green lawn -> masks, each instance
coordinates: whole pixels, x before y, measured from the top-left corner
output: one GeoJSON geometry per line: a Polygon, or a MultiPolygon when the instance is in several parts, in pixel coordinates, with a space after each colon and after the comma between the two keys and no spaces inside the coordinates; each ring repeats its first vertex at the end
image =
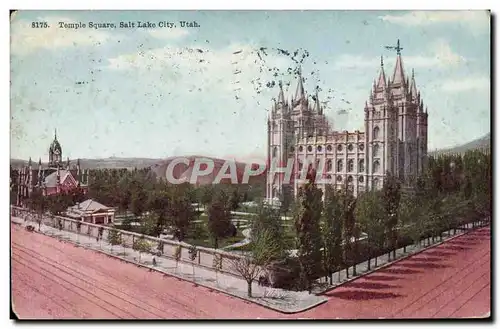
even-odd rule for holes
{"type": "MultiPolygon", "coordinates": [[[[184,240],[184,242],[194,245],[204,247],[213,248],[213,242],[210,237],[207,227],[208,221],[208,216],[205,214],[201,214],[197,219],[196,217],[196,222],[192,224],[187,233],[187,236],[184,240]],[[199,218],[200,222],[197,222],[199,218]]],[[[219,248],[220,248],[239,242],[245,238],[242,233],[244,227],[240,228],[237,227],[237,233],[235,237],[230,237],[223,239],[219,239],[219,248]]],[[[136,233],[141,234],[142,227],[138,226],[131,226],[125,230],[136,233]]],[[[115,225],[116,228],[124,230],[124,225],[115,225]]]]}
{"type": "MultiPolygon", "coordinates": [[[[190,238],[186,238],[185,241],[186,243],[202,247],[213,248],[214,246],[212,240],[207,236],[200,238],[196,239],[190,238]]],[[[231,237],[219,240],[218,247],[221,248],[239,242],[244,239],[244,236],[239,231],[235,237],[231,237]]]]}
{"type": "MultiPolygon", "coordinates": [[[[296,244],[295,237],[296,239],[295,228],[293,227],[286,227],[286,225],[283,229],[284,233],[284,237],[285,243],[287,249],[296,249],[296,244]]],[[[252,246],[250,242],[249,244],[239,247],[234,248],[230,248],[229,250],[240,251],[251,251],[252,246]]]]}

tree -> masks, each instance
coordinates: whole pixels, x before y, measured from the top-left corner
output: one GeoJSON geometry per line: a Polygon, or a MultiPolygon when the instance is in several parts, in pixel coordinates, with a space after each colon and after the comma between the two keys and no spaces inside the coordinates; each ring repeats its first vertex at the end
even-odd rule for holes
{"type": "Polygon", "coordinates": [[[349,268],[350,262],[348,258],[352,253],[352,240],[355,234],[355,215],[354,213],[356,204],[356,200],[353,195],[349,189],[346,183],[344,187],[339,193],[340,200],[341,206],[341,217],[343,224],[344,255],[344,260],[346,272],[346,276],[349,277],[349,268]]]}
{"type": "MultiPolygon", "coordinates": [[[[381,202],[380,193],[377,191],[369,191],[360,195],[356,204],[355,213],[356,220],[359,224],[360,228],[367,234],[367,245],[370,252],[368,260],[368,270],[371,270],[371,250],[380,248],[383,246],[385,225],[384,218],[385,213],[381,202]]],[[[375,266],[377,266],[377,257],[375,257],[375,266]]]]}
{"type": "Polygon", "coordinates": [[[111,246],[111,253],[113,250],[113,246],[122,244],[122,239],[121,234],[117,229],[113,228],[111,228],[108,233],[107,239],[111,246]]]}
{"type": "MultiPolygon", "coordinates": [[[[423,231],[422,221],[425,220],[422,215],[422,200],[416,196],[406,194],[401,197],[400,204],[398,210],[398,216],[400,220],[401,233],[405,235],[409,236],[413,243],[416,244],[420,241],[423,231]]],[[[404,252],[406,252],[406,244],[404,247],[404,252]]]]}
{"type": "Polygon", "coordinates": [[[70,194],[71,200],[71,204],[74,204],[72,205],[85,201],[85,197],[84,190],[79,186],[71,190],[70,194]]]}
{"type": "Polygon", "coordinates": [[[239,204],[241,200],[240,194],[236,188],[234,188],[232,192],[229,200],[230,204],[230,207],[232,211],[236,211],[239,207],[239,204]]]}
{"type": "Polygon", "coordinates": [[[286,217],[289,211],[293,200],[293,196],[290,190],[287,186],[284,186],[284,190],[283,191],[280,195],[280,212],[286,217]]]}
{"type": "Polygon", "coordinates": [[[117,185],[118,191],[117,190],[118,198],[118,208],[120,211],[124,211],[128,210],[131,203],[132,196],[129,188],[130,186],[130,181],[129,176],[122,176],[118,183],[118,187],[117,185]]]}
{"type": "Polygon", "coordinates": [[[189,252],[189,257],[192,263],[191,263],[192,265],[193,281],[196,282],[195,273],[195,262],[197,255],[197,251],[198,253],[196,246],[192,245],[189,247],[188,254],[189,252]]]}
{"type": "Polygon", "coordinates": [[[214,248],[218,250],[218,241],[225,236],[231,223],[230,221],[231,215],[229,204],[229,199],[227,195],[223,190],[219,190],[212,200],[208,208],[208,229],[211,236],[214,242],[214,248]]]}
{"type": "Polygon", "coordinates": [[[158,230],[158,224],[157,226],[158,221],[157,216],[154,212],[152,212],[143,216],[141,220],[141,224],[140,233],[141,233],[145,235],[159,237],[161,233],[162,232],[158,230]]]}
{"type": "Polygon", "coordinates": [[[273,241],[272,236],[268,231],[262,231],[259,236],[255,237],[253,242],[251,245],[251,256],[236,257],[230,260],[231,265],[234,270],[242,276],[247,283],[247,293],[248,297],[252,297],[252,284],[255,280],[270,263],[274,259],[279,255],[279,246],[273,241]]]}
{"type": "Polygon", "coordinates": [[[261,202],[253,219],[251,226],[251,232],[252,236],[258,236],[265,231],[272,236],[273,240],[279,248],[280,252],[279,258],[282,259],[286,258],[288,256],[288,252],[286,246],[284,236],[284,232],[279,213],[279,211],[273,208],[268,206],[261,202]]]}
{"type": "Polygon", "coordinates": [[[35,220],[38,225],[38,230],[40,231],[43,218],[44,215],[48,208],[48,203],[47,199],[42,193],[39,189],[36,189],[31,193],[30,198],[28,201],[28,207],[35,213],[34,216],[35,220]]]}
{"type": "Polygon", "coordinates": [[[429,220],[431,237],[433,242],[436,240],[434,239],[438,237],[442,238],[441,234],[444,229],[447,225],[446,225],[445,221],[447,217],[442,211],[442,199],[435,199],[428,203],[428,216],[429,220]]]}
{"type": "Polygon", "coordinates": [[[212,202],[215,190],[213,186],[214,185],[202,185],[204,186],[200,187],[200,203],[202,203],[205,207],[209,206],[212,202]]]}
{"type": "MultiPolygon", "coordinates": [[[[383,202],[386,215],[386,230],[389,238],[388,243],[393,252],[393,258],[395,259],[396,255],[397,243],[397,230],[396,230],[398,222],[398,210],[400,198],[400,184],[396,177],[391,174],[392,173],[387,172],[382,191],[383,195],[383,202]]],[[[390,260],[390,250],[388,256],[388,260],[390,260]]]]}
{"type": "Polygon", "coordinates": [[[154,219],[149,223],[151,231],[155,233],[156,236],[159,236],[164,229],[169,217],[169,209],[171,196],[166,189],[166,185],[161,185],[158,189],[149,194],[147,202],[147,207],[154,215],[154,219]]]}
{"type": "Polygon", "coordinates": [[[322,191],[315,186],[315,170],[311,169],[306,177],[307,181],[305,185],[299,188],[298,195],[298,207],[295,216],[295,222],[299,262],[301,270],[300,274],[301,284],[311,291],[313,282],[315,277],[321,269],[322,257],[322,244],[320,224],[323,205],[322,198],[322,191]]]}
{"type": "Polygon", "coordinates": [[[340,201],[335,192],[333,186],[327,184],[325,192],[325,202],[323,214],[323,221],[322,230],[324,254],[324,267],[330,281],[330,284],[333,284],[333,272],[340,268],[342,260],[342,230],[341,209],[340,201]]]}
{"type": "Polygon", "coordinates": [[[146,208],[146,197],[142,190],[137,190],[139,191],[135,191],[131,194],[130,203],[130,209],[135,216],[141,216],[145,210],[146,208]]]}
{"type": "Polygon", "coordinates": [[[174,230],[174,235],[179,241],[183,241],[191,224],[191,223],[195,216],[195,213],[190,200],[189,196],[186,192],[174,187],[170,197],[170,205],[168,211],[168,221],[170,225],[174,230]]]}
{"type": "Polygon", "coordinates": [[[149,243],[145,238],[146,237],[142,236],[138,239],[134,241],[132,248],[139,253],[139,264],[141,260],[141,254],[144,253],[149,252],[151,248],[150,244],[149,243]]]}

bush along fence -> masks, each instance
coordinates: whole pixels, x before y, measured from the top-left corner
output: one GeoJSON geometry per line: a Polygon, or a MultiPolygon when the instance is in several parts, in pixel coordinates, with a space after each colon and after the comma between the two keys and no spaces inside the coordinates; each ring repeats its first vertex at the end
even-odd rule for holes
{"type": "Polygon", "coordinates": [[[62,230],[84,235],[108,242],[110,233],[119,235],[119,245],[113,246],[116,251],[119,251],[120,246],[133,249],[144,254],[148,253],[153,255],[176,259],[176,250],[180,250],[179,261],[205,267],[219,272],[226,273],[241,277],[241,274],[236,271],[231,260],[244,257],[219,250],[197,246],[194,249],[192,245],[182,242],[154,237],[117,229],[111,226],[106,226],[84,222],[66,217],[49,215],[45,214],[40,217],[40,215],[28,209],[15,206],[11,206],[11,216],[26,219],[37,222],[41,221],[46,225],[62,230]],[[213,258],[218,260],[216,263],[213,258]]]}

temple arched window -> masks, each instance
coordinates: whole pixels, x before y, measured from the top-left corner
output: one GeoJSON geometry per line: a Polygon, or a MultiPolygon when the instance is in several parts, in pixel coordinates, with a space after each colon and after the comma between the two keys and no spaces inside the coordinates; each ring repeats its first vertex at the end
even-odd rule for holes
{"type": "Polygon", "coordinates": [[[379,136],[380,130],[378,126],[375,126],[373,130],[373,138],[374,140],[379,139],[379,136]]]}
{"type": "Polygon", "coordinates": [[[337,163],[337,172],[341,172],[343,169],[343,162],[342,160],[338,160],[337,163]]]}
{"type": "Polygon", "coordinates": [[[332,171],[332,160],[330,159],[328,159],[326,165],[327,170],[326,168],[326,170],[329,172],[332,171]]]}
{"type": "Polygon", "coordinates": [[[373,147],[373,155],[374,157],[378,156],[379,152],[379,146],[378,144],[374,144],[373,147]]]}
{"type": "Polygon", "coordinates": [[[365,168],[364,170],[364,159],[360,159],[359,161],[358,168],[358,172],[364,172],[365,168]]]}
{"type": "Polygon", "coordinates": [[[348,162],[347,166],[348,168],[348,172],[350,172],[354,171],[354,161],[353,159],[349,159],[348,162]]]}

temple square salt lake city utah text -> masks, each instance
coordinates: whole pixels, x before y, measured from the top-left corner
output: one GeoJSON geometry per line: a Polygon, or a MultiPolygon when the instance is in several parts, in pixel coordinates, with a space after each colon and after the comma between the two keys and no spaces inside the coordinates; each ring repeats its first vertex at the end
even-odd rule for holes
{"type": "MultiPolygon", "coordinates": [[[[173,22],[161,21],[157,22],[141,21],[129,21],[116,23],[104,22],[90,22],[86,23],[82,22],[74,22],[68,23],[60,21],[58,23],[58,27],[64,29],[104,29],[127,28],[148,28],[152,29],[157,28],[197,28],[201,25],[195,21],[180,21],[177,23],[173,22]]],[[[47,23],[43,22],[34,22],[32,26],[37,27],[45,28],[49,27],[47,23]]]]}

